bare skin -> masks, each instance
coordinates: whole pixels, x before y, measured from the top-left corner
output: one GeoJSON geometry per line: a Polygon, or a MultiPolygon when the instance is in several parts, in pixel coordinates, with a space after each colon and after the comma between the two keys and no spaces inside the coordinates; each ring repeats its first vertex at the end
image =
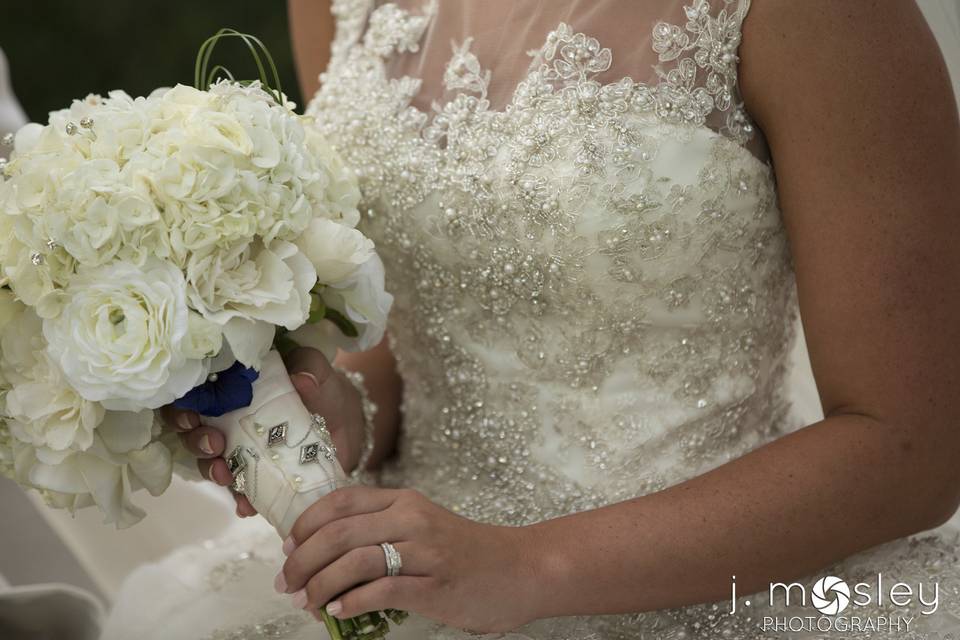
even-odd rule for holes
{"type": "MultiPolygon", "coordinates": [[[[960,447],[960,405],[952,401],[960,384],[960,256],[960,127],[953,95],[933,39],[915,3],[906,1],[756,0],[744,28],[740,85],[748,108],[768,138],[795,265],[803,323],[826,418],[712,471],[663,491],[591,511],[517,528],[488,526],[459,517],[412,490],[341,489],[313,504],[296,524],[278,585],[311,611],[325,605],[332,614],[345,617],[388,607],[410,610],[453,626],[480,631],[502,631],[541,617],[636,612],[726,599],[735,573],[741,595],[812,572],[866,548],[936,526],[951,517],[960,502],[960,471],[955,463],[960,447]],[[386,579],[379,541],[394,541],[404,560],[404,576],[386,579]]],[[[386,456],[397,434],[400,385],[385,345],[344,359],[343,364],[369,374],[371,391],[385,410],[377,425],[378,451],[386,456]]],[[[313,0],[289,0],[302,78],[316,77],[316,40],[330,31],[313,0]]],[[[315,411],[349,414],[341,380],[335,375],[317,379],[337,392],[316,391],[310,400],[315,411]]],[[[339,442],[358,442],[359,423],[344,423],[335,435],[339,442]]],[[[201,467],[218,479],[219,462],[208,457],[201,467]]],[[[296,365],[326,370],[313,354],[296,365]]],[[[348,467],[359,447],[345,443],[348,467]]]]}

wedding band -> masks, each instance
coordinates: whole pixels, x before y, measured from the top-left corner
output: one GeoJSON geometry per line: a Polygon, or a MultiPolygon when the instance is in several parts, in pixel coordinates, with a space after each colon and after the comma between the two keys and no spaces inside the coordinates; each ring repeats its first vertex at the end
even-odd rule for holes
{"type": "Polygon", "coordinates": [[[387,575],[389,577],[399,576],[402,566],[402,560],[400,554],[392,544],[386,542],[380,544],[385,556],[387,575]]]}

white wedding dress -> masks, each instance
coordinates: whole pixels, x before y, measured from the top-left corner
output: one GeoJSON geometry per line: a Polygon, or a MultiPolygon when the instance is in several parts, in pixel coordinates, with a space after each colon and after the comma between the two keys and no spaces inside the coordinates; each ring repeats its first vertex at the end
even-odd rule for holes
{"type": "MultiPolygon", "coordinates": [[[[336,0],[337,31],[330,67],[308,111],[360,176],[366,229],[377,242],[396,301],[389,331],[405,384],[403,433],[398,456],[383,473],[384,484],[414,487],[456,512],[484,522],[521,525],[654,492],[700,474],[810,421],[816,410],[791,403],[788,362],[797,311],[793,271],[764,140],[743,108],[737,86],[737,50],[749,0],[406,0],[389,4],[368,0],[336,0]]],[[[185,550],[135,573],[122,592],[104,637],[193,639],[320,638],[325,632],[271,588],[280,560],[278,539],[261,523],[249,520],[221,540],[185,550]]],[[[516,640],[759,638],[758,616],[783,614],[741,604],[740,611],[728,615],[729,603],[634,615],[545,619],[500,637],[516,640]]],[[[960,573],[951,529],[885,545],[828,570],[852,583],[880,571],[908,584],[939,582],[940,609],[895,638],[929,638],[960,629],[960,573]]],[[[469,635],[413,616],[391,638],[460,639],[469,635]]],[[[884,609],[863,607],[857,616],[888,615],[884,609]]]]}

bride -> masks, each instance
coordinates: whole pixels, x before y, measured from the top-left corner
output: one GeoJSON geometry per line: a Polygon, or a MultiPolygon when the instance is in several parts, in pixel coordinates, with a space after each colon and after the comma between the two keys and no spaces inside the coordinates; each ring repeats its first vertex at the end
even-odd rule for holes
{"type": "MultiPolygon", "coordinates": [[[[911,537],[947,522],[960,502],[960,405],[953,403],[960,380],[960,128],[947,72],[923,17],[912,2],[861,3],[727,0],[441,0],[291,0],[293,36],[310,113],[361,178],[366,232],[376,239],[396,301],[387,343],[329,365],[318,352],[298,350],[287,365],[308,408],[327,417],[345,468],[355,467],[369,443],[378,485],[340,489],[307,509],[281,548],[286,558],[274,580],[281,545],[260,526],[201,548],[187,549],[134,575],[121,596],[106,638],[316,638],[323,633],[301,609],[345,617],[388,607],[414,613],[392,638],[466,638],[462,629],[516,639],[846,637],[868,623],[864,637],[930,638],[960,630],[960,578],[952,529],[911,537]],[[787,397],[786,361],[799,308],[825,417],[808,425],[787,397]],[[339,367],[362,372],[377,417],[365,426],[360,396],[339,367]],[[400,576],[386,577],[384,542],[392,543],[403,561],[400,576]]],[[[187,412],[167,414],[209,479],[229,485],[221,435],[187,412]]],[[[252,515],[250,504],[240,497],[237,513],[252,515]]]]}

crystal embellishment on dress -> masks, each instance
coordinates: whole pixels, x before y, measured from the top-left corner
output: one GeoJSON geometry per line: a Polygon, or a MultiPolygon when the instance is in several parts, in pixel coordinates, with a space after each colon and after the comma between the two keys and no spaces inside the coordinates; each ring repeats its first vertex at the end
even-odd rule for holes
{"type": "Polygon", "coordinates": [[[270,428],[267,437],[267,446],[272,447],[286,443],[286,438],[288,427],[288,422],[284,421],[270,428]]]}
{"type": "Polygon", "coordinates": [[[387,268],[388,285],[397,295],[390,334],[403,379],[416,381],[406,395],[400,458],[384,472],[386,482],[429,489],[431,496],[468,517],[503,524],[523,524],[654,491],[743,452],[782,427],[789,415],[778,390],[782,379],[781,348],[790,341],[793,281],[771,170],[742,146],[747,137],[729,128],[717,132],[704,125],[709,112],[736,106],[736,63],[725,57],[748,3],[734,1],[692,4],[673,50],[666,48],[649,84],[628,78],[604,85],[595,78],[610,68],[615,53],[595,38],[562,23],[548,34],[505,110],[492,111],[486,97],[491,77],[471,50],[471,38],[455,45],[443,79],[449,100],[426,114],[410,104],[422,81],[407,77],[388,79],[384,66],[408,32],[393,3],[376,7],[369,21],[382,27],[362,35],[363,2],[339,4],[339,15],[349,15],[326,79],[308,111],[361,177],[366,229],[376,241],[387,268]],[[397,24],[397,34],[385,33],[385,24],[397,24]]]}
{"type": "MultiPolygon", "coordinates": [[[[477,33],[456,42],[443,77],[390,77],[394,59],[402,70],[410,60],[408,18],[400,18],[395,4],[339,0],[337,43],[328,73],[308,112],[361,178],[363,227],[377,244],[395,300],[388,336],[404,382],[403,431],[397,456],[383,470],[384,485],[416,488],[437,502],[470,519],[513,527],[646,495],[707,472],[799,425],[785,392],[796,307],[793,271],[771,170],[737,89],[737,51],[747,0],[692,0],[650,24],[650,66],[620,80],[605,82],[619,55],[602,32],[580,33],[577,18],[545,28],[543,45],[516,74],[520,81],[503,109],[492,109],[487,94],[499,78],[485,70],[477,33]],[[423,93],[442,96],[429,111],[413,105],[420,88],[439,81],[423,93]],[[757,156],[744,146],[752,139],[761,149],[757,156]]],[[[726,615],[715,604],[647,614],[542,620],[513,633],[522,639],[755,638],[756,620],[726,615]]],[[[425,637],[463,640],[467,635],[439,627],[425,637]]],[[[430,41],[422,51],[450,50],[446,41],[430,41]]],[[[514,1],[520,13],[544,3],[514,1]]]]}

